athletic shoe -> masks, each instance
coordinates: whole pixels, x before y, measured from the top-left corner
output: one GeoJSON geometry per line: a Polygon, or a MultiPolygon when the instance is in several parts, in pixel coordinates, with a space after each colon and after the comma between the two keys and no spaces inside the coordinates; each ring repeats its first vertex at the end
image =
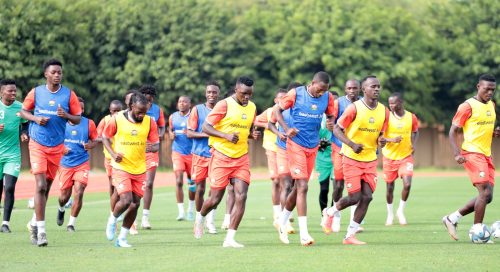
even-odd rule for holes
{"type": "Polygon", "coordinates": [[[1,226],[1,228],[0,232],[5,233],[11,233],[11,231],[8,225],[4,224],[1,226]]]}
{"type": "Polygon", "coordinates": [[[339,211],[338,215],[334,215],[332,226],[332,232],[338,233],[339,231],[340,233],[341,223],[341,215],[339,211]]]}
{"type": "Polygon", "coordinates": [[[70,232],[76,232],[76,231],[73,225],[68,225],[67,227],[67,231],[70,232]]]}
{"type": "Polygon", "coordinates": [[[38,247],[44,247],[48,245],[48,241],[46,235],[46,233],[38,233],[37,237],[38,239],[37,238],[37,243],[38,247]]]}
{"type": "Polygon", "coordinates": [[[301,237],[301,244],[304,246],[309,246],[314,244],[315,242],[313,238],[308,234],[304,235],[306,236],[301,237]]]}
{"type": "Polygon", "coordinates": [[[189,221],[193,221],[195,217],[194,218],[194,213],[192,212],[187,212],[187,218],[185,218],[189,221]]]}
{"type": "Polygon", "coordinates": [[[144,229],[149,229],[147,230],[151,229],[151,227],[148,217],[144,217],[143,215],[141,222],[141,228],[144,229]]]}
{"type": "Polygon", "coordinates": [[[288,223],[285,226],[285,231],[289,234],[295,234],[296,232],[294,228],[293,227],[290,222],[286,222],[288,223]]]}
{"type": "Polygon", "coordinates": [[[398,210],[396,214],[396,215],[398,218],[400,225],[405,226],[403,225],[407,225],[407,221],[405,216],[403,212],[398,210]]]}
{"type": "Polygon", "coordinates": [[[444,225],[452,239],[457,240],[458,240],[457,229],[457,223],[454,224],[450,221],[448,216],[444,216],[442,219],[442,221],[444,225]]]}
{"type": "Polygon", "coordinates": [[[60,211],[58,208],[57,219],[57,224],[58,226],[62,226],[64,222],[64,219],[65,211],[60,211]]]}
{"type": "Polygon", "coordinates": [[[195,221],[194,225],[194,229],[193,230],[195,239],[201,239],[203,235],[203,224],[204,223],[195,221]]]}
{"type": "Polygon", "coordinates": [[[210,234],[217,234],[217,230],[215,224],[213,222],[209,222],[207,221],[205,225],[207,229],[207,232],[210,234]]]}
{"type": "Polygon", "coordinates": [[[29,230],[30,234],[30,237],[32,245],[37,245],[38,237],[38,230],[37,226],[31,226],[29,222],[28,223],[29,230]]]}
{"type": "Polygon", "coordinates": [[[132,235],[137,235],[138,233],[136,223],[134,222],[131,227],[130,226],[129,233],[132,235]]]}
{"type": "Polygon", "coordinates": [[[491,240],[489,240],[485,243],[490,244],[494,244],[495,242],[494,241],[490,239],[491,240]]]}
{"type": "Polygon", "coordinates": [[[132,247],[125,238],[121,239],[117,238],[115,242],[115,246],[118,247],[128,248],[132,247]]]}
{"type": "Polygon", "coordinates": [[[366,243],[359,240],[353,235],[352,236],[345,238],[344,237],[343,244],[346,245],[365,245],[366,243]]]}
{"type": "Polygon", "coordinates": [[[224,248],[242,248],[245,246],[241,244],[236,242],[235,240],[224,240],[223,245],[224,248]]]}
{"type": "Polygon", "coordinates": [[[393,215],[388,215],[386,221],[385,226],[392,226],[393,224],[393,215]]]}
{"type": "Polygon", "coordinates": [[[114,239],[116,228],[116,222],[110,223],[108,219],[108,223],[106,227],[106,236],[109,241],[112,241],[114,239]]]}
{"type": "Polygon", "coordinates": [[[322,226],[323,231],[326,235],[330,235],[332,231],[333,217],[334,216],[329,216],[327,213],[327,208],[324,208],[322,212],[322,226]]]}
{"type": "Polygon", "coordinates": [[[280,239],[282,243],[287,244],[289,244],[290,243],[288,238],[288,234],[285,229],[281,226],[279,226],[278,231],[279,235],[279,239],[280,239]]]}
{"type": "Polygon", "coordinates": [[[179,214],[176,219],[177,221],[181,221],[185,220],[185,218],[183,214],[181,214],[183,215],[179,214]]]}

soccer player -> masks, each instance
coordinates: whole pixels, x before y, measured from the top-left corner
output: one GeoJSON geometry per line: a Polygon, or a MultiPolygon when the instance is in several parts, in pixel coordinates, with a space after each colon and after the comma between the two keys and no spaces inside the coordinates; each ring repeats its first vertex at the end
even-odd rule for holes
{"type": "MultiPolygon", "coordinates": [[[[76,125],[69,120],[66,125],[64,144],[65,148],[59,169],[59,183],[60,187],[59,206],[57,217],[57,225],[61,226],[64,222],[65,206],[71,195],[74,188],[74,201],[71,208],[71,215],[67,227],[67,231],[71,232],[75,232],[76,219],[80,212],[83,202],[83,194],[88,182],[88,176],[90,167],[88,150],[94,148],[96,144],[97,134],[95,123],[90,119],[82,117],[80,123],[76,125]]],[[[84,100],[79,96],[82,114],[84,111],[84,100]]]]}
{"type": "Polygon", "coordinates": [[[474,224],[482,224],[486,207],[492,200],[494,183],[495,171],[491,156],[491,145],[493,136],[500,137],[500,127],[493,128],[496,120],[495,105],[491,100],[496,88],[496,80],[492,75],[484,74],[479,77],[476,95],[468,99],[460,105],[453,119],[449,134],[450,143],[457,163],[463,165],[470,178],[473,185],[478,190],[478,195],[467,203],[460,209],[446,216],[444,216],[442,220],[452,239],[458,240],[458,236],[456,230],[459,220],[464,216],[474,212],[474,224]],[[463,130],[463,135],[464,139],[460,149],[457,144],[458,138],[458,133],[461,127],[463,130]]]}
{"type": "Polygon", "coordinates": [[[203,126],[203,131],[209,135],[209,144],[213,147],[213,152],[209,167],[209,177],[211,184],[210,197],[204,201],[200,214],[195,218],[194,233],[195,238],[200,239],[203,233],[203,223],[207,214],[221,202],[226,187],[230,182],[233,186],[235,197],[235,203],[231,215],[231,222],[222,247],[240,248],[244,246],[235,241],[234,237],[244,213],[248,189],[250,182],[250,167],[248,151],[248,138],[258,138],[260,132],[252,128],[256,115],[256,106],[250,99],[253,93],[253,80],[247,77],[239,77],[236,83],[235,94],[217,103],[212,111],[207,117],[203,126]]]}
{"type": "Polygon", "coordinates": [[[113,116],[106,126],[103,133],[103,144],[110,154],[112,158],[112,168],[113,183],[119,196],[119,199],[114,208],[113,214],[109,217],[106,229],[106,235],[108,240],[113,240],[115,235],[116,225],[117,220],[120,215],[127,210],[119,235],[115,243],[116,247],[132,247],[128,243],[126,237],[135,219],[146,182],[146,152],[157,152],[159,149],[159,140],[156,122],[146,114],[150,103],[142,93],[135,93],[131,95],[129,108],[131,109],[123,111],[113,116]],[[110,143],[112,137],[114,146],[110,143]]]}
{"type": "Polygon", "coordinates": [[[366,243],[358,240],[355,236],[358,230],[359,226],[367,212],[369,204],[372,199],[372,195],[375,190],[377,181],[377,145],[381,147],[385,146],[386,141],[383,134],[387,126],[389,112],[385,106],[378,102],[379,93],[381,89],[379,80],[374,76],[367,76],[362,80],[361,84],[364,95],[362,99],[355,102],[349,106],[340,118],[335,126],[334,131],[335,136],[343,143],[341,151],[343,155],[343,170],[348,196],[343,197],[334,205],[327,209],[323,210],[323,229],[326,234],[332,233],[332,223],[334,216],[347,207],[358,204],[353,219],[350,223],[343,244],[348,244],[361,245],[366,243]]]}
{"type": "Polygon", "coordinates": [[[45,209],[48,196],[52,183],[56,175],[64,150],[64,134],[66,126],[66,122],[70,121],[74,124],[79,124],[81,117],[81,107],[75,92],[60,84],[63,76],[62,64],[59,60],[51,59],[43,64],[44,75],[46,79],[46,84],[38,86],[30,91],[23,102],[23,108],[21,112],[21,117],[30,121],[29,134],[30,138],[29,147],[31,170],[35,177],[36,183],[35,198],[35,212],[31,221],[31,243],[40,246],[48,246],[48,241],[46,236],[45,223],[45,209]]]}
{"type": "Polygon", "coordinates": [[[286,146],[289,166],[294,183],[294,187],[292,193],[288,196],[286,204],[280,216],[280,222],[279,233],[280,239],[283,243],[289,244],[288,235],[284,228],[288,220],[292,210],[297,206],[300,238],[301,245],[308,246],[314,244],[314,239],[310,236],[307,226],[307,201],[308,181],[313,170],[319,143],[319,131],[324,112],[327,116],[327,127],[331,130],[333,125],[334,117],[334,97],[328,90],[330,79],[329,75],[322,71],[315,74],[311,83],[307,86],[301,86],[291,90],[287,94],[279,103],[275,108],[276,119],[286,132],[287,140],[286,146]],[[290,114],[293,121],[293,127],[289,127],[283,119],[282,111],[290,109],[290,114]]]}
{"type": "Polygon", "coordinates": [[[318,174],[318,181],[320,185],[319,202],[320,208],[320,212],[328,206],[328,196],[330,184],[331,175],[333,170],[333,166],[331,158],[331,141],[332,132],[326,128],[326,115],[324,115],[323,120],[321,124],[321,128],[319,132],[320,142],[316,158],[315,165],[315,169],[318,174]]]}
{"type": "Polygon", "coordinates": [[[25,143],[28,139],[27,130],[27,120],[21,118],[20,113],[23,104],[16,100],[17,87],[15,81],[10,79],[4,79],[0,81],[0,94],[1,98],[0,103],[0,198],[3,190],[5,190],[5,195],[3,220],[0,232],[7,233],[11,232],[9,224],[15,199],[14,195],[16,183],[18,178],[21,166],[20,133],[20,126],[22,126],[21,140],[25,143]]]}
{"type": "MultiPolygon", "coordinates": [[[[273,111],[273,107],[270,107],[264,111],[264,112],[257,116],[254,125],[265,129],[263,139],[263,147],[266,151],[269,172],[272,183],[271,191],[273,208],[273,216],[275,222],[278,218],[281,212],[280,197],[280,184],[277,163],[277,147],[276,143],[277,139],[277,135],[272,132],[269,128],[269,122],[271,118],[273,111]]],[[[283,96],[284,97],[287,91],[283,89],[279,89],[276,94],[274,100],[275,106],[283,96]]]]}
{"type": "MultiPolygon", "coordinates": [[[[146,186],[144,189],[144,196],[143,201],[144,203],[141,224],[142,229],[152,229],[149,220],[150,210],[153,194],[153,186],[156,173],[156,169],[159,165],[159,157],[158,152],[146,152],[147,170],[146,175],[147,181],[146,186]]],[[[149,102],[149,109],[147,115],[151,117],[157,124],[159,137],[160,141],[163,137],[165,132],[165,119],[163,111],[158,105],[154,103],[157,93],[155,87],[150,85],[145,85],[140,87],[138,91],[146,96],[149,102]]]]}
{"type": "Polygon", "coordinates": [[[388,99],[389,108],[391,112],[389,116],[387,131],[383,134],[388,142],[382,150],[383,158],[383,165],[384,179],[387,185],[387,191],[386,195],[388,216],[387,214],[386,226],[393,225],[393,201],[394,183],[397,178],[401,177],[403,181],[403,188],[399,205],[396,215],[397,215],[400,225],[406,225],[407,221],[404,214],[404,210],[410,191],[414,164],[413,155],[418,135],[418,120],[414,113],[404,110],[404,103],[402,94],[395,92],[388,99]]]}
{"type": "Polygon", "coordinates": [[[178,111],[169,116],[169,135],[172,142],[172,154],[173,168],[176,180],[176,195],[178,210],[178,215],[176,219],[178,221],[186,219],[190,221],[194,219],[195,194],[196,186],[191,179],[191,175],[192,157],[191,153],[192,147],[192,140],[186,136],[188,119],[191,111],[191,101],[189,97],[185,96],[180,96],[177,103],[178,111]],[[183,178],[183,173],[186,172],[188,182],[188,186],[189,191],[188,195],[189,199],[187,218],[185,218],[184,207],[183,178]]]}
{"type": "MultiPolygon", "coordinates": [[[[203,104],[196,105],[192,110],[188,120],[187,133],[187,137],[193,139],[192,152],[192,179],[196,186],[196,193],[195,197],[196,209],[196,214],[200,213],[204,200],[204,196],[206,184],[206,180],[208,176],[208,169],[211,156],[210,147],[208,144],[208,135],[202,131],[202,126],[208,115],[212,110],[217,102],[220,92],[220,86],[216,81],[211,81],[206,84],[205,92],[206,102],[203,104]]],[[[207,214],[206,226],[209,233],[216,234],[217,232],[214,222],[215,213],[216,209],[215,208],[207,214]]]]}

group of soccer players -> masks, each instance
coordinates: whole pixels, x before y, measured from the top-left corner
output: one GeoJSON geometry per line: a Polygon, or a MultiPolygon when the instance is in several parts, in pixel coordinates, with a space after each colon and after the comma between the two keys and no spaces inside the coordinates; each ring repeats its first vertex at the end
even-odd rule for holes
{"type": "MultiPolygon", "coordinates": [[[[57,225],[63,225],[66,203],[73,193],[74,201],[66,230],[74,232],[90,170],[88,151],[101,141],[104,147],[106,173],[109,177],[110,211],[105,235],[119,247],[130,247],[126,237],[137,232],[136,220],[141,198],[145,198],[141,224],[142,229],[151,229],[149,220],[156,169],[159,164],[159,142],[166,131],[172,142],[172,161],[176,180],[177,220],[194,220],[194,237],[201,239],[205,229],[210,233],[217,233],[214,221],[215,211],[228,188],[227,203],[223,226],[227,231],[222,247],[243,248],[234,238],[245,211],[248,188],[251,182],[248,140],[260,138],[260,128],[265,128],[263,145],[266,150],[271,181],[274,224],[283,243],[289,244],[288,234],[296,232],[290,224],[292,211],[297,207],[300,243],[307,247],[315,242],[308,231],[307,212],[308,183],[315,166],[320,170],[322,223],[324,234],[340,231],[341,211],[351,206],[351,217],[343,243],[357,245],[366,244],[356,238],[377,185],[377,156],[380,151],[383,157],[383,174],[387,189],[387,225],[393,225],[393,203],[394,181],[401,176],[403,188],[396,215],[401,225],[407,225],[404,209],[410,192],[413,172],[413,156],[418,135],[418,121],[415,115],[404,108],[402,93],[392,93],[388,101],[389,109],[379,102],[381,83],[375,76],[368,76],[359,81],[352,79],[345,82],[345,96],[338,97],[329,91],[331,84],[330,76],[325,72],[317,72],[309,84],[291,83],[287,90],[279,89],[274,100],[275,105],[257,116],[256,106],[250,100],[254,91],[254,80],[244,76],[237,79],[233,92],[226,98],[219,101],[220,87],[217,82],[208,82],[205,89],[206,101],[191,108],[190,96],[180,96],[177,105],[178,111],[169,116],[167,130],[163,110],[154,101],[157,94],[154,86],[146,85],[126,93],[124,106],[118,99],[110,102],[109,111],[96,128],[94,121],[82,116],[85,101],[61,83],[63,72],[61,61],[51,59],[42,66],[47,83],[31,90],[22,104],[15,100],[17,88],[14,80],[1,80],[0,127],[0,172],[5,190],[4,217],[0,232],[10,232],[9,223],[14,200],[14,190],[20,168],[20,141],[29,141],[31,172],[35,177],[35,210],[29,225],[32,243],[41,247],[48,244],[45,228],[45,207],[52,182],[58,178],[60,191],[57,225]],[[184,171],[187,177],[189,202],[187,216],[184,209],[184,171]],[[334,180],[331,206],[327,207],[330,178],[334,180]],[[324,166],[320,167],[316,160],[318,149],[324,166]],[[120,217],[123,222],[116,240],[115,235],[120,217]],[[205,193],[208,179],[210,188],[206,198],[205,193]],[[348,194],[342,197],[344,186],[348,194]]],[[[457,211],[443,218],[443,222],[452,238],[457,240],[456,228],[458,220],[465,215],[475,211],[475,224],[482,223],[486,205],[491,202],[494,183],[494,167],[491,160],[491,138],[500,136],[500,128],[494,129],[496,117],[492,96],[496,87],[495,77],[482,74],[477,85],[477,94],[460,105],[450,130],[450,139],[456,161],[464,166],[479,195],[457,211]],[[459,128],[464,130],[464,140],[460,149],[456,143],[459,128]]]]}

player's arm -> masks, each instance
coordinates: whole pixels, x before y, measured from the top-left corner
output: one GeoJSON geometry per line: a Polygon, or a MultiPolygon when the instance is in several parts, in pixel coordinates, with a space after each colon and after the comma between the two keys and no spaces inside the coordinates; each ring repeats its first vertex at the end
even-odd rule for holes
{"type": "Polygon", "coordinates": [[[412,119],[412,132],[411,137],[412,151],[412,155],[415,151],[416,144],[419,136],[419,123],[417,118],[415,114],[413,114],[412,119]]]}
{"type": "Polygon", "coordinates": [[[115,162],[121,162],[123,159],[123,154],[119,153],[115,153],[114,149],[112,147],[112,139],[117,132],[117,128],[116,121],[115,117],[112,117],[106,125],[103,132],[102,137],[102,142],[104,146],[108,152],[115,162]]]}
{"type": "Polygon", "coordinates": [[[169,121],[168,132],[170,140],[174,140],[175,138],[175,136],[173,124],[173,114],[169,116],[169,121]]]}
{"type": "Polygon", "coordinates": [[[89,119],[89,125],[88,123],[89,129],[89,133],[88,137],[89,141],[86,143],[84,143],[84,149],[87,150],[93,149],[97,144],[98,143],[97,140],[98,136],[96,127],[94,121],[89,119]]]}
{"type": "Polygon", "coordinates": [[[254,124],[254,126],[262,128],[269,129],[268,126],[267,114],[269,109],[267,109],[259,115],[257,116],[253,124],[254,124]]]}
{"type": "Polygon", "coordinates": [[[81,120],[81,108],[80,103],[76,95],[73,91],[71,91],[69,107],[69,112],[67,112],[59,105],[58,104],[57,112],[57,116],[58,116],[65,119],[70,121],[74,124],[79,124],[81,120]]]}
{"type": "Polygon", "coordinates": [[[29,139],[29,135],[28,130],[29,126],[29,122],[26,121],[21,124],[21,131],[20,138],[22,142],[27,142],[29,139]]]}
{"type": "MultiPolygon", "coordinates": [[[[381,129],[379,136],[377,140],[379,147],[382,148],[386,145],[388,141],[387,138],[384,137],[385,132],[387,129],[389,122],[389,116],[390,112],[386,107],[385,109],[385,117],[384,122],[381,129]]],[[[399,136],[395,138],[392,140],[398,141],[400,142],[402,138],[399,136]]]]}
{"type": "Polygon", "coordinates": [[[148,143],[146,146],[146,153],[155,153],[159,151],[160,145],[160,141],[158,132],[158,128],[156,122],[151,119],[150,131],[149,132],[147,141],[148,143]]]}
{"type": "Polygon", "coordinates": [[[294,137],[299,131],[295,128],[289,128],[285,121],[283,117],[282,112],[294,106],[296,97],[296,93],[295,89],[291,89],[279,102],[278,104],[273,107],[273,112],[274,110],[275,117],[280,126],[282,126],[284,130],[286,133],[287,137],[294,137]]]}
{"type": "Polygon", "coordinates": [[[340,140],[343,143],[350,147],[354,152],[359,154],[363,149],[363,145],[362,144],[358,144],[349,139],[345,134],[345,128],[347,128],[352,122],[355,119],[356,115],[356,109],[354,105],[355,104],[351,104],[346,110],[337,123],[334,127],[333,132],[336,138],[340,140]]]}
{"type": "Polygon", "coordinates": [[[256,119],[257,113],[256,111],[254,115],[254,119],[253,121],[250,130],[249,138],[256,140],[261,136],[261,130],[260,132],[259,127],[255,126],[256,119]]]}
{"type": "Polygon", "coordinates": [[[197,107],[194,107],[192,110],[190,115],[188,119],[187,131],[186,134],[188,138],[207,138],[208,136],[206,133],[202,132],[197,132],[198,126],[199,117],[197,111],[197,107]]]}
{"type": "Polygon", "coordinates": [[[458,140],[458,135],[460,130],[465,124],[465,123],[470,117],[472,113],[472,110],[469,104],[466,102],[460,105],[452,121],[452,124],[449,131],[449,139],[451,147],[453,152],[454,158],[459,164],[463,164],[466,160],[461,154],[461,150],[457,144],[458,140]]]}
{"type": "Polygon", "coordinates": [[[158,134],[160,140],[162,140],[163,139],[165,134],[166,128],[165,118],[163,110],[160,107],[160,112],[158,122],[157,120],[158,134]]]}
{"type": "Polygon", "coordinates": [[[37,124],[42,126],[46,125],[50,118],[50,117],[39,116],[37,117],[32,114],[33,109],[34,111],[35,105],[35,91],[33,88],[28,94],[23,102],[23,104],[22,108],[20,112],[20,117],[26,120],[37,123],[37,124]]]}
{"type": "Polygon", "coordinates": [[[326,127],[329,131],[333,131],[335,123],[336,118],[337,120],[338,114],[338,101],[334,99],[333,95],[329,92],[329,99],[327,108],[325,112],[326,116],[326,127]]]}

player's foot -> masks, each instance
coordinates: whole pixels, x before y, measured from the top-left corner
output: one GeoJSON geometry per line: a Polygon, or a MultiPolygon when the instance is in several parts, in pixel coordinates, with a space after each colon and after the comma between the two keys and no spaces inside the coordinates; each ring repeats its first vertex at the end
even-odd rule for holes
{"type": "Polygon", "coordinates": [[[149,229],[147,230],[151,229],[151,227],[148,217],[142,217],[141,224],[141,228],[144,229],[149,229]]]}
{"type": "Polygon", "coordinates": [[[485,243],[490,244],[494,244],[495,243],[492,239],[491,241],[491,237],[490,240],[489,240],[485,243]]]}
{"type": "Polygon", "coordinates": [[[116,228],[116,222],[111,222],[110,224],[109,220],[106,227],[106,236],[109,241],[112,241],[114,239],[116,228]]]}
{"type": "Polygon", "coordinates": [[[353,235],[352,236],[345,238],[344,237],[343,244],[346,245],[365,245],[366,243],[359,240],[353,235]]]}
{"type": "Polygon", "coordinates": [[[385,226],[392,226],[393,224],[393,219],[394,219],[392,214],[391,214],[387,216],[385,226]]]}
{"type": "Polygon", "coordinates": [[[11,233],[11,231],[8,225],[4,224],[1,226],[1,228],[0,232],[5,233],[11,233]]]}
{"type": "Polygon", "coordinates": [[[132,247],[125,238],[122,239],[118,238],[117,240],[116,238],[115,246],[118,247],[128,248],[132,247]]]}
{"type": "Polygon", "coordinates": [[[185,218],[189,221],[193,221],[194,219],[194,213],[192,212],[187,212],[187,217],[185,218]]]}
{"type": "Polygon", "coordinates": [[[329,216],[327,213],[327,208],[324,208],[322,212],[322,224],[323,232],[327,235],[331,234],[332,230],[333,218],[334,220],[333,216],[329,216]]]}
{"type": "Polygon", "coordinates": [[[242,248],[245,246],[239,243],[234,240],[224,240],[223,245],[224,248],[242,248]]]}
{"type": "Polygon", "coordinates": [[[31,226],[31,225],[28,221],[28,226],[30,234],[30,237],[32,245],[37,245],[38,237],[38,230],[37,226],[31,226]]]}
{"type": "Polygon", "coordinates": [[[177,221],[181,221],[185,220],[184,214],[179,214],[176,218],[177,221]]]}
{"type": "Polygon", "coordinates": [[[407,225],[407,221],[405,216],[403,212],[398,210],[396,214],[396,215],[398,218],[400,225],[405,226],[403,225],[407,225]]]}
{"type": "Polygon", "coordinates": [[[44,247],[48,245],[48,241],[46,235],[46,233],[42,232],[43,233],[38,233],[37,238],[37,243],[38,247],[44,247]]]}
{"type": "Polygon", "coordinates": [[[137,226],[135,222],[134,222],[131,227],[130,226],[129,233],[132,235],[137,235],[138,233],[137,226]]]}
{"type": "Polygon", "coordinates": [[[315,242],[313,238],[308,234],[307,234],[303,236],[302,236],[300,240],[301,240],[301,244],[304,246],[309,246],[314,244],[315,242]]]}
{"type": "Polygon", "coordinates": [[[448,216],[444,216],[442,219],[442,221],[444,225],[452,239],[457,240],[458,240],[457,230],[457,226],[456,222],[454,225],[449,219],[448,216]]]}
{"type": "Polygon", "coordinates": [[[203,235],[203,224],[202,222],[198,222],[198,220],[196,220],[194,224],[194,228],[193,230],[195,239],[201,239],[203,235]]]}
{"type": "Polygon", "coordinates": [[[70,232],[76,232],[76,231],[73,225],[68,225],[67,227],[67,231],[70,232]]]}
{"type": "Polygon", "coordinates": [[[205,225],[206,225],[207,231],[210,234],[217,234],[217,230],[215,224],[213,222],[209,222],[207,221],[205,225]]]}
{"type": "Polygon", "coordinates": [[[60,211],[58,208],[57,219],[57,224],[58,226],[62,226],[64,222],[64,219],[65,211],[60,211]]]}
{"type": "Polygon", "coordinates": [[[290,222],[286,222],[288,223],[285,226],[285,231],[289,234],[295,234],[296,232],[294,228],[293,227],[290,222]]]}
{"type": "Polygon", "coordinates": [[[356,234],[359,233],[363,232],[365,229],[363,227],[359,226],[356,232],[356,234]]]}
{"type": "Polygon", "coordinates": [[[340,232],[341,224],[341,215],[340,213],[336,213],[339,215],[334,215],[332,226],[332,232],[336,233],[340,232]]]}
{"type": "Polygon", "coordinates": [[[287,244],[289,244],[290,243],[288,238],[288,234],[284,228],[282,227],[284,226],[280,226],[278,227],[279,239],[280,239],[282,243],[287,244]]]}

